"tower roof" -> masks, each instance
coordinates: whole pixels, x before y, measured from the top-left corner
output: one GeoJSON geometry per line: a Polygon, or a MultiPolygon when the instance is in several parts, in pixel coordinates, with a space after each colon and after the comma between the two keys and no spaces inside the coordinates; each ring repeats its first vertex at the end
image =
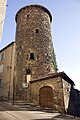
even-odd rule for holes
{"type": "Polygon", "coordinates": [[[40,5],[34,4],[32,5],[30,5],[22,7],[17,13],[15,19],[17,23],[17,17],[20,12],[25,9],[31,7],[38,7],[45,11],[46,13],[47,11],[47,15],[48,14],[50,18],[50,22],[52,22],[52,16],[49,10],[46,8],[40,5]]]}

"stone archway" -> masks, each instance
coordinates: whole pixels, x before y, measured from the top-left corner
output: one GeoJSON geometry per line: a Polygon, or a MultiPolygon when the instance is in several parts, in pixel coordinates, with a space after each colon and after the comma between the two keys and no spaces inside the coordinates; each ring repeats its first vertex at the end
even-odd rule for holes
{"type": "Polygon", "coordinates": [[[40,88],[39,93],[39,105],[45,107],[53,107],[53,91],[52,87],[48,86],[43,86],[45,87],[40,88]]]}

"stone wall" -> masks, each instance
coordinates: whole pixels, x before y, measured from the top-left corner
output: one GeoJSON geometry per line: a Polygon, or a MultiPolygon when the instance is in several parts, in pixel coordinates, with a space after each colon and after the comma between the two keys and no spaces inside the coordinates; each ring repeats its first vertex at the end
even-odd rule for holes
{"type": "Polygon", "coordinates": [[[29,96],[30,94],[30,102],[32,102],[36,104],[37,105],[39,105],[39,91],[42,87],[46,86],[50,86],[53,90],[53,103],[52,108],[61,112],[64,112],[65,108],[64,107],[64,100],[63,91],[63,87],[62,78],[60,77],[57,77],[53,78],[48,78],[47,80],[47,78],[44,80],[39,80],[34,82],[30,82],[30,89],[29,94],[30,92],[29,96]]]}
{"type": "MultiPolygon", "coordinates": [[[[30,74],[31,76],[31,80],[38,79],[38,78],[47,75],[45,74],[54,73],[56,72],[56,69],[54,63],[55,60],[53,58],[53,49],[52,40],[51,29],[51,25],[52,17],[49,11],[44,7],[37,5],[29,5],[31,6],[27,6],[20,9],[16,15],[16,21],[17,25],[16,32],[16,61],[15,70],[16,76],[15,74],[15,79],[16,85],[15,83],[16,89],[17,90],[20,90],[22,87],[22,83],[27,82],[27,74],[30,74]]],[[[18,91],[16,91],[17,94],[18,91]]]]}

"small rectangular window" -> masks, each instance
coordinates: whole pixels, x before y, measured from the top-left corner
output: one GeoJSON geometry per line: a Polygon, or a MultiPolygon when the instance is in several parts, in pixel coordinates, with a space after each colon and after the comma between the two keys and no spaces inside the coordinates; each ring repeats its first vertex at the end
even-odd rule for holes
{"type": "Polygon", "coordinates": [[[40,30],[36,29],[36,33],[39,33],[39,31],[40,30]]]}
{"type": "Polygon", "coordinates": [[[4,80],[0,79],[0,88],[4,87],[3,86],[3,81],[4,80]]]}
{"type": "Polygon", "coordinates": [[[27,20],[30,16],[28,13],[26,16],[27,20]]]}
{"type": "Polygon", "coordinates": [[[31,74],[31,70],[30,69],[26,69],[26,74],[29,75],[31,74]]]}
{"type": "Polygon", "coordinates": [[[29,14],[27,14],[27,18],[29,18],[29,14]]]}
{"type": "Polygon", "coordinates": [[[34,60],[34,53],[30,53],[30,59],[33,60],[34,60]]]}

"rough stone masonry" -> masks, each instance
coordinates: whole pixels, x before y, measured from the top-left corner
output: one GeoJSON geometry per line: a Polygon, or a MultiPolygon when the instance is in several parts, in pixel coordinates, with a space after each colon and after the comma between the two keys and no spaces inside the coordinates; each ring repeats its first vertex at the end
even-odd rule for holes
{"type": "Polygon", "coordinates": [[[51,26],[52,17],[50,13],[45,7],[37,5],[32,5],[21,8],[17,13],[16,16],[17,29],[16,32],[16,65],[15,69],[16,73],[16,82],[18,90],[22,87],[22,83],[27,82],[27,75],[31,75],[30,81],[46,75],[47,74],[56,72],[55,57],[52,57],[56,55],[54,55],[54,51],[52,43],[51,26]]]}
{"type": "Polygon", "coordinates": [[[26,100],[27,102],[31,102],[37,104],[35,105],[39,105],[47,107],[51,107],[57,110],[61,111],[65,111],[66,108],[67,110],[69,99],[69,91],[66,90],[71,89],[71,83],[72,85],[74,84],[70,79],[65,73],[57,73],[57,69],[56,60],[55,56],[54,51],[52,40],[51,29],[51,25],[52,17],[48,9],[42,6],[38,5],[30,5],[22,8],[17,12],[16,17],[16,22],[17,26],[16,27],[16,48],[15,65],[14,84],[14,93],[15,99],[19,100],[22,99],[26,100]]]}

